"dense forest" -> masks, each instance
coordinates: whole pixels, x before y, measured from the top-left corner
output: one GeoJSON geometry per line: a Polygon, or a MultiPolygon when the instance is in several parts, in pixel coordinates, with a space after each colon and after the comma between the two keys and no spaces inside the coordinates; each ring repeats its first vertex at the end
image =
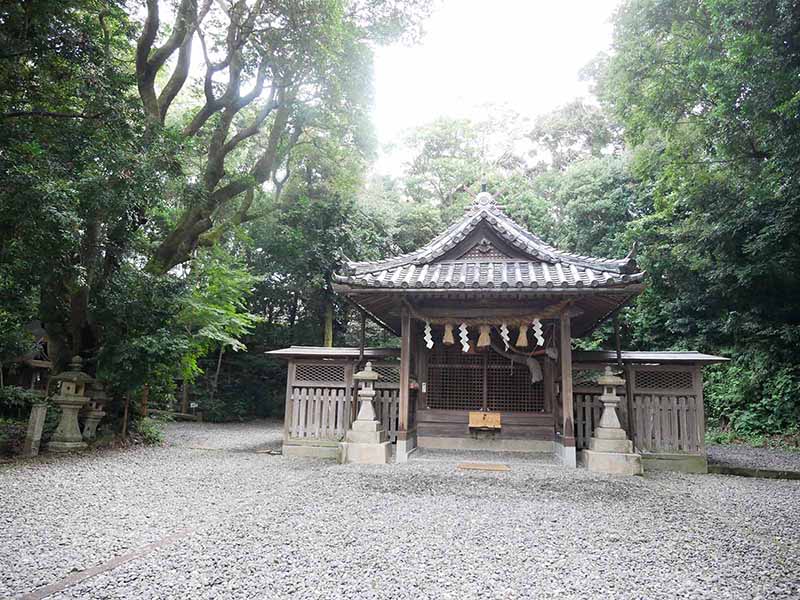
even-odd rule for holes
{"type": "MultiPolygon", "coordinates": [[[[262,351],[291,344],[356,344],[358,315],[331,290],[331,277],[345,258],[365,260],[408,251],[428,241],[461,214],[484,182],[510,215],[555,245],[582,254],[620,258],[636,243],[639,265],[648,272],[648,290],[620,315],[622,346],[631,349],[692,349],[729,356],[731,363],[707,369],[706,402],[713,426],[731,436],[797,435],[800,416],[800,78],[800,3],[795,0],[625,0],[615,14],[613,47],[582,71],[593,92],[531,121],[500,107],[488,107],[481,121],[442,117],[397,141],[409,159],[401,176],[378,176],[371,167],[378,153],[370,115],[373,52],[377,45],[417,40],[431,7],[423,0],[148,1],[141,4],[110,0],[28,0],[0,6],[0,358],[5,370],[31,347],[30,322],[40,321],[48,334],[50,358],[60,370],[78,353],[91,373],[108,382],[117,401],[147,392],[153,403],[179,403],[184,388],[211,419],[243,418],[281,413],[283,365],[265,359],[262,351]]],[[[579,342],[588,348],[614,346],[608,325],[579,342]]],[[[395,344],[388,334],[370,325],[370,343],[395,344]]],[[[11,407],[22,394],[4,386],[0,402],[11,407]]]]}

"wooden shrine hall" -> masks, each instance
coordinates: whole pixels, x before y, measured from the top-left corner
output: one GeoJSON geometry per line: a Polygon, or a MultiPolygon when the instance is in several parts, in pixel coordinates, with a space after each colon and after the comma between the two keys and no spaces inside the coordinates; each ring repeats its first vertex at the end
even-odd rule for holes
{"type": "Polygon", "coordinates": [[[575,255],[555,249],[508,217],[488,192],[480,192],[462,218],[427,245],[411,253],[375,262],[348,262],[335,277],[334,289],[358,306],[365,315],[400,337],[400,349],[291,347],[268,353],[289,360],[284,447],[287,454],[334,457],[357,412],[355,375],[368,360],[377,375],[373,405],[395,450],[396,461],[404,461],[417,447],[554,453],[567,466],[576,466],[577,452],[588,448],[603,411],[598,377],[607,365],[620,374],[618,419],[636,451],[653,460],[648,464],[692,470],[705,470],[701,366],[726,359],[693,352],[578,352],[571,349],[573,339],[588,334],[633,299],[644,287],[644,273],[638,269],[633,255],[618,260],[575,255]]]}

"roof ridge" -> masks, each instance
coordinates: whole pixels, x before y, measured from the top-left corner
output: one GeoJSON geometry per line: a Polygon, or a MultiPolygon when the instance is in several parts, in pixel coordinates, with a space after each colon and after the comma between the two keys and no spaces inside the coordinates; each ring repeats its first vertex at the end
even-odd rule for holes
{"type": "Polygon", "coordinates": [[[503,211],[501,206],[490,193],[481,191],[475,198],[462,217],[425,245],[415,251],[376,261],[348,261],[343,268],[343,275],[366,275],[402,266],[430,264],[459,244],[484,220],[499,237],[529,257],[548,263],[564,263],[595,270],[619,274],[635,273],[637,269],[634,258],[634,250],[623,259],[592,257],[562,251],[548,244],[538,236],[524,228],[503,211]]]}

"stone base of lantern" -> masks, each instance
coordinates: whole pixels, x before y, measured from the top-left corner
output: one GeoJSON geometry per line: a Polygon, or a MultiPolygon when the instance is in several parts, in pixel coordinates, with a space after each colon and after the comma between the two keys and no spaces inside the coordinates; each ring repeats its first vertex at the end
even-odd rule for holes
{"type": "Polygon", "coordinates": [[[391,448],[385,432],[378,421],[364,420],[356,420],[346,435],[345,442],[342,443],[342,462],[347,463],[374,464],[388,464],[390,456],[391,448]]]}
{"type": "Polygon", "coordinates": [[[643,471],[640,455],[635,453],[611,452],[602,452],[587,449],[583,451],[584,460],[587,467],[590,471],[624,475],[642,475],[643,471]]]}
{"type": "Polygon", "coordinates": [[[58,426],[46,448],[52,452],[66,452],[85,449],[87,445],[82,436],[78,423],[78,413],[83,406],[88,402],[88,398],[77,396],[55,396],[54,401],[61,409],[62,413],[58,426]]]}
{"type": "Polygon", "coordinates": [[[627,437],[625,431],[619,428],[596,427],[594,436],[590,439],[590,448],[583,452],[585,464],[590,471],[627,475],[641,475],[643,471],[640,455],[633,452],[633,444],[627,437]]]}

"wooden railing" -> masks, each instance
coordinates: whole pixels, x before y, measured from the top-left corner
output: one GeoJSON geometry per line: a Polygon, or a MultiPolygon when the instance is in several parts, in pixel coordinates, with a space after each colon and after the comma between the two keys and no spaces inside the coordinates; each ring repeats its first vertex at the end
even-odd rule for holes
{"type": "MultiPolygon", "coordinates": [[[[288,428],[289,438],[311,440],[338,441],[343,439],[353,420],[352,396],[347,388],[293,386],[291,394],[291,418],[288,428]]],[[[373,403],[378,418],[386,431],[390,441],[395,441],[397,436],[399,409],[399,389],[378,389],[373,403]]]]}

